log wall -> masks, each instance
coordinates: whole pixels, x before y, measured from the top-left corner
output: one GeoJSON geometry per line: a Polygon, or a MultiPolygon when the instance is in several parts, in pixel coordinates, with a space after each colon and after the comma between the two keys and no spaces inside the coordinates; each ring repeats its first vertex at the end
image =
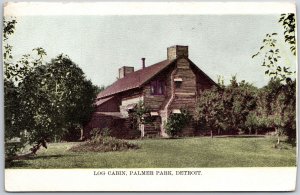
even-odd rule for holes
{"type": "Polygon", "coordinates": [[[144,102],[147,107],[151,109],[151,111],[157,111],[162,110],[167,100],[170,98],[171,94],[171,78],[170,80],[171,71],[173,70],[174,66],[171,66],[171,67],[163,71],[155,77],[150,81],[144,85],[143,90],[144,102]],[[159,80],[165,83],[164,90],[164,94],[162,95],[152,95],[151,92],[151,81],[153,81],[154,80],[159,80]]]}
{"type": "MultiPolygon", "coordinates": [[[[175,83],[174,98],[168,109],[168,112],[171,113],[173,109],[179,109],[184,108],[188,110],[190,114],[194,114],[196,105],[197,84],[196,80],[196,76],[194,72],[191,68],[191,66],[188,60],[184,58],[182,58],[177,61],[177,69],[174,78],[179,78],[183,80],[175,83]]],[[[189,124],[188,126],[183,129],[182,134],[185,135],[193,135],[194,129],[192,124],[189,124]]]]}

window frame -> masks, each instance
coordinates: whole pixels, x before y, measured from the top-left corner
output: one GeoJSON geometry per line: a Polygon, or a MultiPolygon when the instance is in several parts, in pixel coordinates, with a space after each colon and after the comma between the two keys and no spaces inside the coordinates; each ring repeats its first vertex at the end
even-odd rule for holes
{"type": "Polygon", "coordinates": [[[161,95],[165,95],[165,82],[162,80],[154,80],[150,82],[150,94],[152,95],[156,95],[160,96],[161,95]],[[162,92],[159,92],[160,91],[162,92]]]}

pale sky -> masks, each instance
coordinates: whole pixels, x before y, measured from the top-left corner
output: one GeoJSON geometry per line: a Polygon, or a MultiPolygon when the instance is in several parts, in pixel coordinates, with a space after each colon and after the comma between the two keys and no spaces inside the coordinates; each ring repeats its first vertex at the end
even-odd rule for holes
{"type": "MultiPolygon", "coordinates": [[[[216,82],[218,75],[223,76],[227,84],[232,75],[237,75],[238,80],[245,80],[259,87],[265,85],[269,79],[264,73],[265,68],[261,67],[262,58],[251,58],[259,49],[266,34],[276,32],[283,38],[283,28],[278,22],[280,15],[275,15],[175,15],[153,16],[149,15],[141,16],[29,16],[18,16],[15,34],[10,38],[15,58],[20,58],[22,54],[30,53],[33,48],[40,47],[44,48],[48,55],[48,61],[61,53],[67,54],[72,60],[82,68],[86,75],[96,85],[108,85],[115,81],[118,74],[118,68],[122,66],[134,66],[136,71],[141,68],[141,58],[146,57],[146,67],[167,58],[167,47],[174,45],[189,45],[189,58],[201,69],[216,82]]],[[[288,46],[281,38],[282,50],[286,53],[286,59],[295,65],[297,59],[290,54],[288,46]]]]}

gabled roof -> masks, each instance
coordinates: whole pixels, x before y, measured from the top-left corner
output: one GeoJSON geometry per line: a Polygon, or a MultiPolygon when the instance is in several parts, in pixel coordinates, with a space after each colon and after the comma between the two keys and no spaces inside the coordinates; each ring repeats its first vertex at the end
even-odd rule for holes
{"type": "MultiPolygon", "coordinates": [[[[165,60],[155,64],[131,73],[127,74],[125,78],[119,79],[111,85],[97,95],[97,105],[99,105],[111,99],[110,96],[122,92],[132,89],[138,88],[140,87],[148,81],[155,76],[174,62],[176,61],[176,59],[174,60],[165,60]]],[[[189,59],[188,60],[191,65],[195,67],[197,71],[205,77],[212,84],[218,86],[211,78],[207,75],[196,65],[189,59]]]]}
{"type": "Polygon", "coordinates": [[[101,99],[128,90],[137,88],[141,86],[155,76],[164,69],[174,62],[176,60],[165,60],[155,64],[136,71],[126,75],[126,77],[119,79],[111,85],[97,95],[97,99],[101,99]]]}

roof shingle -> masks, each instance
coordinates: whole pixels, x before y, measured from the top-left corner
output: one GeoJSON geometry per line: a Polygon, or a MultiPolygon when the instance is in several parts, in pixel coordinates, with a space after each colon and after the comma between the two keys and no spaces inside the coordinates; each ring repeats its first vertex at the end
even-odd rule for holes
{"type": "Polygon", "coordinates": [[[123,78],[118,80],[97,95],[97,99],[101,99],[121,92],[140,87],[142,85],[157,74],[162,70],[167,67],[175,61],[176,60],[165,60],[155,64],[131,73],[130,73],[123,78]]]}

